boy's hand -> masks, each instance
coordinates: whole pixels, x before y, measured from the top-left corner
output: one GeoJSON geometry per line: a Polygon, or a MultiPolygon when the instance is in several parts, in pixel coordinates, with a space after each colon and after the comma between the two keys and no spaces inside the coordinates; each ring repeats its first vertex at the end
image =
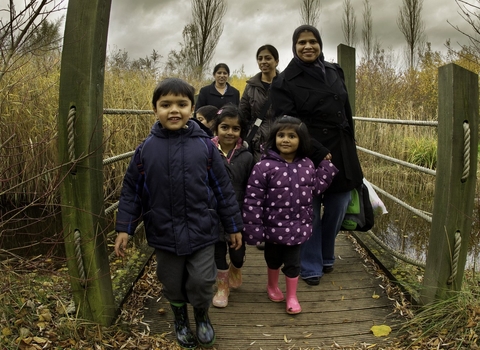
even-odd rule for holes
{"type": "Polygon", "coordinates": [[[231,242],[230,247],[235,249],[236,250],[240,249],[242,245],[242,234],[238,232],[236,233],[234,233],[230,234],[230,240],[231,242]]]}
{"type": "Polygon", "coordinates": [[[114,247],[116,255],[119,256],[124,257],[125,255],[125,250],[127,247],[129,236],[126,232],[119,232],[116,238],[114,247]]]}

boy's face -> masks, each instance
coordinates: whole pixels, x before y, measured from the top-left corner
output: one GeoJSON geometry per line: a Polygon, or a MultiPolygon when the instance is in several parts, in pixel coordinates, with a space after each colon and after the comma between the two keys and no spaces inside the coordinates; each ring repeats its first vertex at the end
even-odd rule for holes
{"type": "Polygon", "coordinates": [[[181,95],[168,94],[161,97],[157,101],[154,110],[156,116],[163,127],[173,131],[183,128],[191,117],[194,108],[189,98],[185,96],[181,95]]]}
{"type": "Polygon", "coordinates": [[[206,126],[207,126],[207,121],[205,117],[201,114],[197,112],[196,117],[200,122],[206,126]]]}
{"type": "Polygon", "coordinates": [[[199,121],[204,125],[209,128],[210,128],[213,126],[213,122],[215,121],[211,120],[209,123],[207,120],[203,115],[197,112],[196,116],[199,121]]]}

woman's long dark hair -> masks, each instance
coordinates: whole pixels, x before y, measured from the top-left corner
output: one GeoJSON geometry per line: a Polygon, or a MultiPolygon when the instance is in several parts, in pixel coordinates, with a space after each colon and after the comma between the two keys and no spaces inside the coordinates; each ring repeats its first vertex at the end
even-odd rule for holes
{"type": "Polygon", "coordinates": [[[289,128],[293,129],[297,134],[299,138],[299,144],[298,148],[296,152],[296,157],[299,158],[307,157],[310,153],[311,144],[310,143],[310,136],[307,128],[305,124],[299,119],[295,117],[285,115],[285,116],[278,118],[273,125],[264,146],[264,153],[267,154],[270,149],[278,153],[280,153],[276,145],[276,136],[279,131],[289,128]]]}

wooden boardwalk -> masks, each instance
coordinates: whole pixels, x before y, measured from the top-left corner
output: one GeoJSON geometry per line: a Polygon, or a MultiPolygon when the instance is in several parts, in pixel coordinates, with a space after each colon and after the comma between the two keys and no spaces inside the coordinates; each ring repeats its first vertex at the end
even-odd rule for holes
{"type": "MultiPolygon", "coordinates": [[[[285,302],[275,303],[269,300],[266,293],[267,275],[263,252],[251,246],[247,246],[247,257],[243,270],[243,285],[238,289],[231,291],[228,306],[223,309],[212,307],[210,311],[210,317],[216,332],[217,340],[214,348],[219,350],[234,349],[317,349],[330,348],[335,343],[343,347],[352,347],[361,343],[380,344],[383,338],[374,337],[370,330],[371,326],[385,324],[394,327],[398,322],[393,314],[393,301],[389,300],[380,285],[381,281],[377,279],[372,266],[365,264],[346,234],[341,232],[337,237],[335,270],[331,273],[323,276],[319,286],[310,286],[299,280],[298,295],[303,311],[297,315],[288,315],[285,311],[285,302]]],[[[173,316],[166,300],[157,301],[152,299],[147,303],[144,321],[148,323],[152,332],[166,334],[168,338],[174,339],[173,324],[173,316]],[[160,308],[164,308],[167,313],[161,314],[157,313],[160,308]]],[[[280,286],[285,292],[284,278],[281,273],[280,286]]],[[[194,329],[193,312],[189,305],[191,323],[194,329]]]]}

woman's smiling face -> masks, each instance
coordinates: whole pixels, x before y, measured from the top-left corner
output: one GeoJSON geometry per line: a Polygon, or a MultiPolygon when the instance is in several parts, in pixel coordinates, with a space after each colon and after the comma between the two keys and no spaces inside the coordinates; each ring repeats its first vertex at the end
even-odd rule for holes
{"type": "Polygon", "coordinates": [[[300,33],[295,46],[297,56],[305,63],[312,63],[319,57],[321,53],[321,49],[320,44],[317,40],[312,32],[308,31],[303,31],[305,32],[300,33]]]}

